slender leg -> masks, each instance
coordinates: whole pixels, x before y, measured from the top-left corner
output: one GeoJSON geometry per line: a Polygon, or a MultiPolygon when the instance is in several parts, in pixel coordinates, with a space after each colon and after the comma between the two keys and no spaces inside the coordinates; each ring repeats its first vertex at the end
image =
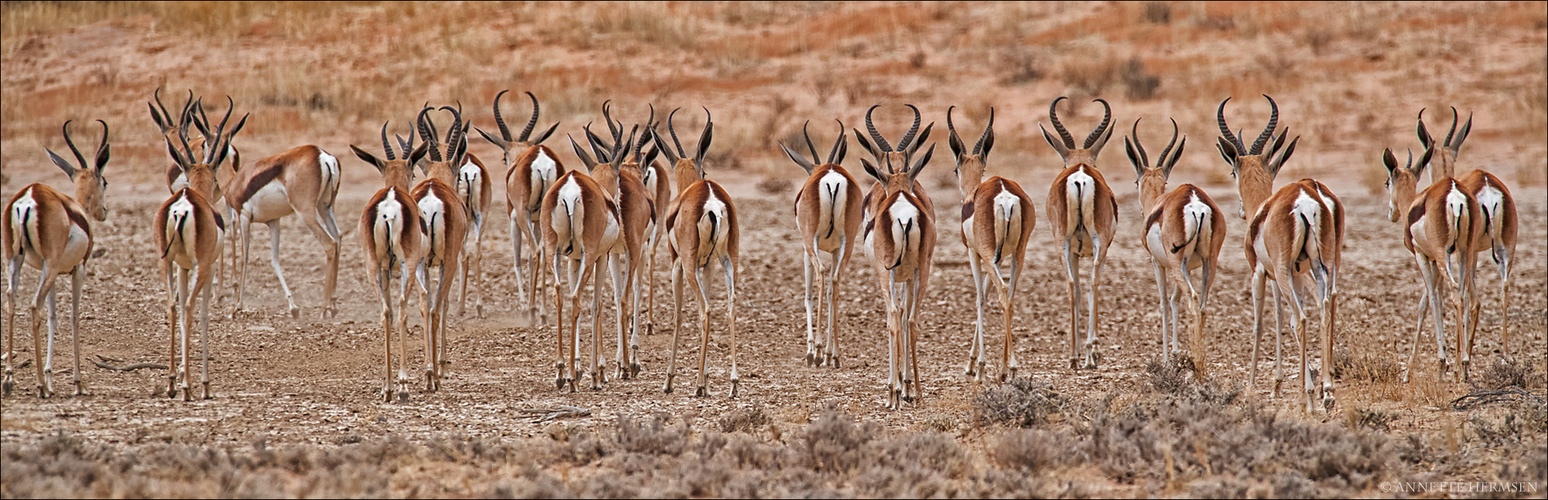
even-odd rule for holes
{"type": "MultiPolygon", "coordinates": [[[[540,265],[544,260],[546,255],[556,253],[554,249],[548,249],[542,242],[541,236],[537,231],[537,224],[530,218],[536,216],[529,213],[529,218],[526,223],[528,229],[528,233],[532,239],[534,255],[528,259],[531,267],[528,297],[529,314],[533,315],[538,321],[546,321],[542,302],[537,299],[538,295],[542,295],[541,286],[547,282],[540,270],[540,265]]],[[[559,275],[556,270],[552,275],[556,288],[559,275]]]]}
{"type": "Polygon", "coordinates": [[[917,310],[917,298],[921,281],[920,270],[916,268],[912,279],[901,284],[905,294],[905,299],[901,306],[903,310],[903,319],[900,323],[904,333],[901,337],[905,343],[904,348],[906,362],[904,376],[905,391],[912,390],[912,393],[905,392],[904,400],[911,403],[920,399],[919,383],[920,379],[917,362],[914,325],[914,315],[917,310]]]}
{"type": "Polygon", "coordinates": [[[1510,264],[1513,251],[1508,251],[1503,245],[1495,244],[1495,254],[1500,256],[1497,262],[1500,276],[1500,291],[1501,310],[1500,314],[1501,330],[1501,350],[1506,359],[1514,359],[1509,317],[1509,304],[1510,300],[1509,289],[1511,283],[1510,264]]]}
{"type": "Polygon", "coordinates": [[[569,293],[571,309],[569,314],[570,332],[570,339],[568,364],[570,368],[567,381],[570,391],[574,394],[581,374],[578,367],[580,356],[580,340],[578,328],[578,323],[580,311],[580,295],[589,279],[598,258],[582,253],[580,260],[571,260],[569,277],[571,288],[569,293]]]}
{"type": "MultiPolygon", "coordinates": [[[[327,272],[324,285],[324,303],[323,317],[332,318],[336,316],[337,310],[335,295],[339,262],[340,234],[335,221],[332,209],[333,199],[328,199],[325,204],[317,207],[318,216],[316,221],[307,224],[324,248],[327,260],[327,272]]],[[[298,317],[299,311],[292,305],[292,317],[298,317]]],[[[302,221],[308,221],[303,216],[302,221]]]]}
{"type": "Polygon", "coordinates": [[[1255,382],[1258,369],[1260,342],[1262,335],[1264,287],[1266,279],[1266,274],[1263,270],[1261,264],[1254,269],[1251,283],[1252,303],[1252,341],[1253,345],[1248,388],[1251,392],[1255,387],[1255,382]]]}
{"type": "MultiPolygon", "coordinates": [[[[400,354],[399,374],[397,388],[399,402],[407,402],[409,395],[409,385],[406,373],[407,368],[408,336],[409,338],[407,305],[410,286],[416,281],[415,274],[410,268],[411,263],[406,260],[400,260],[398,264],[400,277],[398,293],[399,303],[396,316],[398,323],[400,354]]],[[[388,391],[386,397],[389,403],[392,397],[391,391],[388,391]]],[[[387,281],[390,282],[391,274],[390,268],[387,272],[387,281]]],[[[389,357],[388,371],[390,378],[391,370],[389,357]]],[[[388,354],[390,358],[390,348],[388,354]]]]}
{"type": "Polygon", "coordinates": [[[1159,295],[1158,312],[1160,317],[1161,329],[1161,339],[1160,344],[1161,348],[1162,360],[1169,363],[1170,350],[1168,344],[1167,324],[1168,316],[1168,303],[1167,286],[1164,274],[1163,265],[1159,262],[1153,262],[1153,269],[1155,273],[1159,295]]]}
{"type": "Polygon", "coordinates": [[[1276,272],[1277,279],[1276,283],[1281,292],[1281,295],[1287,297],[1295,317],[1295,330],[1300,350],[1301,369],[1300,373],[1303,380],[1303,390],[1305,398],[1305,410],[1308,414],[1313,410],[1312,401],[1312,394],[1314,390],[1314,384],[1312,379],[1306,354],[1307,348],[1306,316],[1301,304],[1301,300],[1296,291],[1293,269],[1287,264],[1279,267],[1276,272]]]}
{"type": "MultiPolygon", "coordinates": [[[[384,365],[386,369],[383,390],[385,402],[391,403],[393,394],[392,387],[391,341],[393,330],[393,316],[389,288],[389,282],[391,278],[391,271],[389,267],[379,266],[376,272],[377,284],[381,295],[382,303],[381,319],[383,328],[385,352],[384,365]]],[[[405,275],[403,281],[408,280],[405,275]]]]}
{"type": "Polygon", "coordinates": [[[986,363],[986,356],[984,352],[983,339],[985,327],[984,309],[985,295],[986,291],[981,259],[975,248],[968,248],[968,260],[975,293],[975,303],[976,319],[974,325],[974,331],[970,341],[970,350],[966,370],[966,374],[975,382],[982,382],[986,363]]]}
{"type": "Polygon", "coordinates": [[[191,375],[190,362],[190,336],[192,309],[190,305],[195,296],[190,287],[191,270],[179,267],[177,271],[179,284],[179,306],[181,310],[181,316],[178,324],[180,338],[179,387],[182,392],[184,401],[192,401],[190,379],[191,375]]]}
{"type": "Polygon", "coordinates": [[[239,262],[240,274],[235,284],[236,302],[230,314],[230,318],[235,318],[237,314],[242,309],[247,268],[251,243],[251,228],[252,218],[250,213],[241,211],[237,225],[241,238],[241,249],[239,262]]]}
{"type": "Polygon", "coordinates": [[[178,377],[178,357],[177,352],[179,323],[177,310],[180,302],[180,297],[174,272],[176,264],[168,261],[163,261],[161,265],[167,286],[167,311],[169,330],[169,342],[168,385],[167,398],[176,398],[176,384],[178,377]]]}
{"type": "MultiPolygon", "coordinates": [[[[659,245],[658,237],[664,224],[664,219],[652,225],[648,244],[650,248],[650,255],[645,274],[645,280],[647,284],[647,299],[645,321],[645,330],[648,336],[654,333],[654,309],[655,287],[654,272],[659,245]]],[[[668,200],[654,200],[659,204],[668,202],[668,200]]]]}
{"type": "MultiPolygon", "coordinates": [[[[421,317],[424,324],[425,332],[424,331],[425,348],[424,352],[426,391],[433,391],[434,337],[436,324],[434,320],[435,301],[431,294],[429,277],[427,272],[431,259],[429,255],[417,266],[416,272],[419,284],[421,317]]],[[[404,370],[408,366],[407,349],[407,338],[405,338],[404,348],[405,356],[403,363],[404,370]]]]}
{"type": "Polygon", "coordinates": [[[840,367],[838,344],[838,335],[836,329],[837,322],[836,320],[840,278],[850,250],[848,241],[842,241],[839,251],[833,253],[834,261],[833,271],[827,288],[828,310],[827,321],[828,338],[827,345],[826,364],[836,369],[840,367]]]}
{"type": "Polygon", "coordinates": [[[1403,382],[1407,384],[1410,380],[1410,376],[1416,364],[1424,321],[1428,315],[1429,292],[1424,290],[1421,294],[1416,313],[1417,319],[1411,345],[1412,346],[1410,358],[1408,362],[1408,367],[1403,376],[1403,382]]]}
{"type": "Polygon", "coordinates": [[[1101,269],[1105,262],[1106,254],[1109,246],[1103,243],[1098,236],[1093,234],[1092,241],[1095,252],[1091,277],[1091,283],[1089,292],[1090,300],[1087,317],[1087,338],[1084,346],[1086,354],[1086,368],[1095,369],[1100,359],[1100,353],[1097,346],[1096,325],[1098,314],[1098,295],[1100,284],[1100,275],[1101,269]]]}
{"type": "Polygon", "coordinates": [[[72,338],[74,365],[72,376],[75,387],[75,396],[82,396],[87,395],[84,383],[81,378],[83,368],[80,354],[79,331],[79,305],[84,277],[84,264],[77,266],[72,273],[72,338]]]}
{"type": "MultiPolygon", "coordinates": [[[[628,325],[629,329],[629,347],[626,353],[628,358],[627,365],[628,378],[632,379],[636,378],[641,368],[639,361],[640,339],[640,290],[641,284],[638,275],[638,266],[632,264],[633,258],[625,278],[626,288],[629,290],[627,300],[628,305],[631,309],[628,325]]],[[[624,364],[623,360],[620,360],[620,365],[624,364]]]]}
{"type": "Polygon", "coordinates": [[[518,228],[519,211],[509,211],[509,221],[510,237],[513,250],[513,273],[515,282],[517,289],[517,296],[522,297],[526,296],[525,281],[522,270],[521,262],[523,237],[518,228]]]}
{"type": "MultiPolygon", "coordinates": [[[[1274,389],[1271,395],[1275,398],[1279,397],[1283,380],[1283,355],[1282,351],[1283,345],[1282,336],[1283,330],[1281,326],[1283,321],[1284,300],[1289,297],[1283,297],[1277,280],[1275,280],[1275,287],[1273,291],[1273,300],[1276,314],[1275,323],[1275,346],[1274,369],[1274,389]]],[[[1287,277],[1283,279],[1293,279],[1287,277]]]]}
{"type": "Polygon", "coordinates": [[[557,342],[556,357],[556,366],[558,373],[556,379],[556,389],[563,389],[565,385],[566,371],[564,329],[563,306],[561,287],[561,256],[553,251],[552,269],[555,283],[554,294],[556,317],[555,329],[557,342]]]}
{"type": "Polygon", "coordinates": [[[670,272],[673,291],[674,311],[674,323],[669,360],[663,391],[665,393],[671,393],[675,372],[675,368],[681,330],[681,316],[683,297],[683,288],[684,274],[680,259],[673,259],[670,272]]]}
{"type": "Polygon", "coordinates": [[[615,354],[617,363],[615,378],[619,380],[626,380],[628,376],[626,345],[627,343],[625,325],[626,316],[624,308],[625,303],[623,299],[625,287],[624,265],[621,261],[625,256],[614,254],[607,258],[609,271],[613,283],[615,308],[616,330],[616,350],[615,354]]]}
{"type": "Polygon", "coordinates": [[[15,315],[17,307],[17,300],[16,296],[17,280],[23,257],[19,254],[12,257],[7,261],[7,280],[5,286],[5,295],[8,300],[4,305],[7,326],[6,335],[6,354],[4,355],[3,380],[0,384],[0,391],[1,395],[8,396],[14,387],[15,381],[14,365],[15,353],[14,333],[15,329],[15,315]]]}
{"type": "MultiPolygon", "coordinates": [[[[1189,309],[1194,312],[1194,322],[1190,329],[1190,349],[1194,364],[1196,377],[1201,380],[1208,379],[1208,362],[1203,339],[1202,324],[1204,319],[1198,290],[1193,284],[1188,268],[1187,259],[1173,254],[1171,261],[1175,281],[1180,281],[1180,285],[1174,287],[1180,291],[1186,285],[1189,309]]],[[[1176,335],[1175,324],[1173,333],[1176,335]]]]}
{"type": "Polygon", "coordinates": [[[734,398],[738,397],[740,377],[738,372],[737,359],[738,347],[736,333],[736,263],[729,256],[723,258],[721,263],[726,282],[726,289],[728,332],[731,348],[730,358],[731,362],[730,382],[732,387],[730,397],[734,398]]]}
{"type": "Polygon", "coordinates": [[[1440,369],[1440,373],[1446,373],[1448,365],[1445,352],[1445,337],[1443,332],[1444,314],[1440,304],[1443,299],[1442,295],[1444,290],[1440,285],[1440,277],[1437,267],[1434,262],[1424,260],[1421,255],[1420,260],[1420,266],[1426,286],[1426,291],[1430,298],[1431,313],[1434,323],[1440,369]]]}
{"type": "Polygon", "coordinates": [[[888,402],[888,408],[895,410],[901,408],[901,382],[899,356],[903,354],[901,346],[902,338],[901,322],[907,318],[900,318],[903,312],[898,303],[898,297],[901,293],[895,280],[896,271],[889,271],[889,277],[885,279],[887,310],[889,337],[888,402]]]}
{"type": "MultiPolygon", "coordinates": [[[[805,361],[808,366],[813,366],[819,361],[818,334],[816,325],[820,320],[820,311],[814,319],[814,300],[812,295],[813,255],[810,247],[803,246],[803,294],[807,325],[806,348],[805,361]]],[[[819,284],[817,300],[822,300],[821,288],[819,284]]],[[[819,282],[822,278],[819,274],[819,282]]]]}
{"type": "Polygon", "coordinates": [[[185,315],[190,316],[187,320],[191,322],[192,307],[195,302],[200,302],[201,348],[201,375],[202,399],[212,399],[212,393],[210,389],[209,366],[209,336],[208,311],[211,293],[213,286],[211,282],[217,272],[212,269],[213,265],[219,262],[219,255],[218,251],[215,255],[215,263],[207,262],[196,262],[198,269],[195,274],[193,288],[190,292],[188,301],[185,307],[185,315]]]}
{"type": "Polygon", "coordinates": [[[1070,369],[1079,369],[1080,354],[1078,321],[1082,296],[1080,284],[1079,265],[1078,259],[1073,253],[1068,240],[1064,244],[1063,260],[1066,268],[1069,287],[1070,299],[1069,305],[1070,317],[1069,333],[1070,337],[1070,369]]]}
{"type": "Polygon", "coordinates": [[[707,261],[704,265],[696,267],[689,280],[689,285],[693,287],[697,294],[699,315],[701,325],[701,339],[700,360],[696,386],[696,397],[709,397],[710,393],[707,389],[707,353],[709,349],[710,328],[709,307],[706,290],[708,284],[703,280],[703,272],[709,265],[707,261]]]}
{"type": "MultiPolygon", "coordinates": [[[[280,230],[280,219],[276,219],[267,223],[271,240],[271,265],[284,292],[288,305],[288,311],[292,318],[299,318],[299,309],[295,304],[293,295],[285,280],[280,263],[280,243],[281,239],[280,230]]],[[[335,254],[332,258],[337,258],[335,254]]]]}
{"type": "MultiPolygon", "coordinates": [[[[600,347],[602,343],[600,290],[603,284],[602,272],[596,272],[596,268],[600,259],[595,259],[587,268],[586,277],[591,277],[593,282],[592,323],[593,340],[591,351],[591,390],[600,390],[602,382],[606,382],[601,366],[605,363],[601,360],[600,347]]],[[[616,297],[625,291],[620,289],[614,289],[614,296],[616,297]]]]}

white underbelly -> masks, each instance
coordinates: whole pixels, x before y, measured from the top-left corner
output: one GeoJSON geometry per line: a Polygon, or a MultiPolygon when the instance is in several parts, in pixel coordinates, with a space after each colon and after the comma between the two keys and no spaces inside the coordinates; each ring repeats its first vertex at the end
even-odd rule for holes
{"type": "Polygon", "coordinates": [[[289,202],[287,192],[282,183],[275,181],[262,188],[243,205],[243,211],[249,214],[253,222],[267,222],[287,216],[294,213],[294,209],[289,202]]]}

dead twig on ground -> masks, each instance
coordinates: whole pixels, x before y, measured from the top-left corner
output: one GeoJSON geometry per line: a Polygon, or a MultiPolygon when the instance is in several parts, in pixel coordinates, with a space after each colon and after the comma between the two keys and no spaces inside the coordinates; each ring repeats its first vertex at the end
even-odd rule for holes
{"type": "Polygon", "coordinates": [[[1511,386],[1503,389],[1495,390],[1476,391],[1458,398],[1451,403],[1452,409],[1456,411],[1466,411],[1478,407],[1495,403],[1522,401],[1530,399],[1540,403],[1544,402],[1544,397],[1515,386],[1511,386]]]}
{"type": "Polygon", "coordinates": [[[538,423],[564,418],[577,417],[586,417],[591,415],[591,410],[575,406],[559,405],[559,406],[543,408],[526,408],[519,411],[523,414],[533,418],[532,423],[538,423]]]}
{"type": "Polygon", "coordinates": [[[164,370],[169,368],[166,365],[147,362],[136,363],[127,365],[118,365],[123,361],[105,357],[99,354],[96,359],[91,360],[93,364],[104,369],[116,371],[133,371],[147,368],[164,370]]]}

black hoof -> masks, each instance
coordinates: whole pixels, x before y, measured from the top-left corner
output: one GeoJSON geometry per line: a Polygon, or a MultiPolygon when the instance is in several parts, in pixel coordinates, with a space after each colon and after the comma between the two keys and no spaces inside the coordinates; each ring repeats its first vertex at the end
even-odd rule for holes
{"type": "Polygon", "coordinates": [[[705,386],[699,386],[696,390],[695,397],[710,397],[710,393],[705,386]]]}

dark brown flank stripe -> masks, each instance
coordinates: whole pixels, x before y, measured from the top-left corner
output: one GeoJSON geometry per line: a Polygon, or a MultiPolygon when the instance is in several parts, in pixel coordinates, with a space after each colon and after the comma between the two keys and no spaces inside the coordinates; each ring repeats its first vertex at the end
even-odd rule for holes
{"type": "Polygon", "coordinates": [[[240,206],[250,200],[256,193],[275,179],[283,172],[282,163],[277,163],[270,165],[256,173],[244,187],[242,191],[235,200],[235,206],[240,206]]]}

